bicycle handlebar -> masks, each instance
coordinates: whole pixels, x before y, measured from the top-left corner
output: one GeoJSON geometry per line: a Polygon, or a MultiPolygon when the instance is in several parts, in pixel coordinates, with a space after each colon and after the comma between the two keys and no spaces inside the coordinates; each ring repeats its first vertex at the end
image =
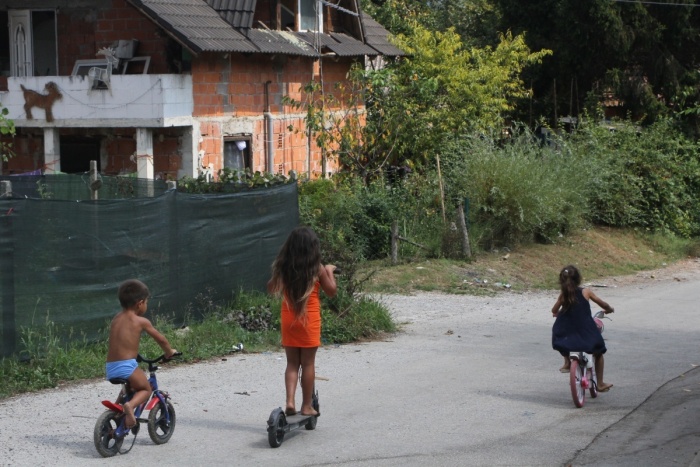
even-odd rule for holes
{"type": "Polygon", "coordinates": [[[161,355],[155,359],[151,360],[145,358],[140,354],[137,355],[137,362],[144,362],[149,364],[153,364],[161,362],[166,362],[182,355],[182,352],[176,352],[168,358],[165,357],[165,353],[161,355]]]}

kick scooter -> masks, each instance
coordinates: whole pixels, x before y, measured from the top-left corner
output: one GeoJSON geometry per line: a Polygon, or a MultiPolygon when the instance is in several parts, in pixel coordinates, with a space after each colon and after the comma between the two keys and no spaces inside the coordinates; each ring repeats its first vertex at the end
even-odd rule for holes
{"type": "Polygon", "coordinates": [[[282,445],[285,434],[299,428],[303,427],[307,430],[314,430],[316,426],[318,417],[320,416],[320,409],[318,396],[318,392],[314,389],[312,397],[312,406],[319,415],[303,415],[300,413],[293,415],[286,415],[284,411],[281,407],[275,408],[271,413],[267,423],[268,440],[271,447],[276,448],[282,445]]]}

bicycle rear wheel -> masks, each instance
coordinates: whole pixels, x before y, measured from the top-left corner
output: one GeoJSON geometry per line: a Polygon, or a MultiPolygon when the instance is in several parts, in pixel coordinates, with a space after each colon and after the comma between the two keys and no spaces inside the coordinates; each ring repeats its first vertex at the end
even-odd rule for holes
{"type": "Polygon", "coordinates": [[[115,434],[123,416],[124,415],[108,410],[100,415],[95,425],[93,435],[94,444],[99,454],[103,457],[112,457],[119,453],[121,447],[124,439],[123,437],[119,438],[115,437],[115,434]]]}
{"type": "Polygon", "coordinates": [[[585,365],[582,367],[579,361],[575,359],[571,359],[570,366],[570,382],[571,392],[574,403],[577,408],[583,407],[585,400],[585,390],[582,385],[585,369],[586,371],[585,365]]]}

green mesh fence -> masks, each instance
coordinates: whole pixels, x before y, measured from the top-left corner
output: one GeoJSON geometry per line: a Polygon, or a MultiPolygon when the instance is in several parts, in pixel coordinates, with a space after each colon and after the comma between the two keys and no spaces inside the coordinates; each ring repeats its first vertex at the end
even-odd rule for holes
{"type": "MultiPolygon", "coordinates": [[[[89,174],[82,175],[66,174],[30,176],[0,176],[0,181],[9,181],[12,185],[12,192],[14,197],[24,198],[25,197],[34,198],[68,200],[91,200],[92,192],[90,188],[89,174]]],[[[159,180],[141,179],[129,176],[100,176],[102,184],[98,192],[99,199],[119,199],[157,196],[163,194],[168,189],[166,180],[159,180]]]]}
{"type": "MultiPolygon", "coordinates": [[[[0,331],[3,357],[20,351],[20,337],[22,328],[45,323],[47,319],[55,323],[63,337],[77,339],[100,337],[110,319],[120,309],[116,289],[124,279],[137,278],[145,282],[151,290],[148,316],[165,315],[180,323],[186,314],[197,317],[203,312],[197,305],[203,302],[224,303],[240,290],[264,290],[270,271],[270,266],[279,248],[299,220],[297,186],[292,184],[231,194],[194,195],[160,189],[151,197],[134,197],[127,199],[101,199],[92,201],[76,197],[73,188],[64,189],[62,184],[49,181],[48,186],[68,199],[27,197],[19,196],[12,176],[13,198],[0,197],[0,331]]],[[[155,184],[135,182],[136,190],[155,188],[155,184]]]]}

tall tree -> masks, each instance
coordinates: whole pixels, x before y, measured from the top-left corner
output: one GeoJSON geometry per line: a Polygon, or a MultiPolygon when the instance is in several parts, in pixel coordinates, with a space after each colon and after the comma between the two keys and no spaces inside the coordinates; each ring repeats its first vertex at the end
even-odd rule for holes
{"type": "Polygon", "coordinates": [[[528,45],[534,49],[545,48],[553,50],[553,55],[544,61],[544,65],[528,75],[534,89],[534,100],[521,110],[521,115],[532,112],[536,115],[552,116],[581,113],[586,96],[591,92],[600,98],[605,91],[613,91],[624,104],[624,110],[636,118],[651,122],[667,111],[698,106],[700,77],[696,71],[700,57],[700,13],[693,0],[679,0],[662,5],[657,2],[628,2],[605,0],[544,0],[529,2],[514,0],[494,0],[502,14],[501,30],[512,29],[515,33],[528,32],[528,45]]]}
{"type": "Polygon", "coordinates": [[[444,32],[449,28],[453,28],[465,45],[482,47],[488,45],[495,46],[499,41],[498,27],[500,23],[500,14],[496,5],[492,0],[434,0],[427,2],[423,0],[363,0],[363,9],[388,29],[393,34],[409,34],[412,28],[411,23],[416,22],[428,29],[434,31],[444,32]]]}
{"type": "Polygon", "coordinates": [[[471,132],[490,133],[502,129],[504,119],[509,117],[516,99],[526,97],[528,90],[519,76],[526,66],[539,63],[550,51],[532,52],[526,44],[524,35],[503,34],[497,47],[465,47],[459,36],[451,27],[444,32],[430,30],[414,23],[410,33],[397,36],[398,44],[409,55],[391,67],[391,75],[385,87],[372,87],[370,117],[379,112],[395,129],[390,132],[391,138],[376,142],[394,149],[396,163],[407,161],[418,166],[431,160],[448,139],[471,132]]]}

